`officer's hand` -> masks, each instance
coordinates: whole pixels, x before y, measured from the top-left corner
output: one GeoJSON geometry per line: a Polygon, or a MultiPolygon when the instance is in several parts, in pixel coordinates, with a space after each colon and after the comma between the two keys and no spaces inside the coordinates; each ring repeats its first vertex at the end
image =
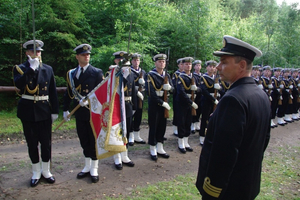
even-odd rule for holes
{"type": "Polygon", "coordinates": [[[58,114],[51,114],[52,123],[58,118],[58,114]]]}
{"type": "Polygon", "coordinates": [[[81,107],[84,107],[88,105],[89,104],[88,100],[85,100],[85,98],[83,98],[79,101],[79,105],[80,103],[81,107]]]}
{"type": "Polygon", "coordinates": [[[263,89],[263,85],[261,84],[260,84],[257,86],[261,89],[263,89]]]}
{"type": "Polygon", "coordinates": [[[219,83],[215,83],[214,85],[214,89],[219,90],[221,89],[221,87],[219,83]]]}
{"type": "Polygon", "coordinates": [[[129,67],[122,67],[121,70],[123,77],[126,79],[129,74],[129,67]]]}
{"type": "Polygon", "coordinates": [[[282,84],[280,84],[280,88],[283,89],[284,87],[284,85],[282,84]]]}
{"type": "Polygon", "coordinates": [[[164,102],[163,102],[162,106],[168,110],[172,109],[171,108],[168,103],[164,102]]]}
{"type": "Polygon", "coordinates": [[[163,86],[163,90],[169,91],[170,89],[171,91],[171,87],[172,88],[170,84],[168,83],[169,84],[164,84],[163,86]]]}
{"type": "Polygon", "coordinates": [[[142,101],[144,98],[143,94],[139,91],[138,90],[137,95],[142,101]]]}
{"type": "Polygon", "coordinates": [[[219,101],[216,99],[215,98],[214,104],[216,104],[217,105],[219,101]]]}
{"type": "Polygon", "coordinates": [[[269,84],[268,87],[269,89],[273,89],[273,85],[271,84],[269,84]]]}
{"type": "Polygon", "coordinates": [[[290,85],[289,88],[292,89],[293,89],[293,85],[290,85]]]}
{"type": "Polygon", "coordinates": [[[140,85],[144,85],[145,84],[145,80],[143,78],[139,78],[139,83],[140,85]]]}
{"type": "Polygon", "coordinates": [[[193,102],[192,105],[192,106],[194,109],[198,109],[198,105],[197,104],[193,102]]]}
{"type": "Polygon", "coordinates": [[[35,71],[39,66],[40,63],[38,58],[34,58],[33,60],[30,56],[31,55],[27,55],[29,60],[28,61],[30,64],[30,68],[31,68],[35,71]]]}
{"type": "Polygon", "coordinates": [[[192,91],[196,91],[197,90],[197,86],[195,85],[191,85],[191,89],[192,91]]]}
{"type": "Polygon", "coordinates": [[[69,113],[70,115],[69,111],[64,111],[63,113],[63,117],[65,121],[70,121],[70,118],[68,118],[69,113]]]}

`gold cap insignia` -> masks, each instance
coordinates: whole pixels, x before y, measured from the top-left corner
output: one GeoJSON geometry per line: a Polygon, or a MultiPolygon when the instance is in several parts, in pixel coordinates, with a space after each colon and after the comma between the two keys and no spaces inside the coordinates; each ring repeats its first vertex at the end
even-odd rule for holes
{"type": "Polygon", "coordinates": [[[227,46],[226,45],[226,41],[227,40],[223,39],[223,47],[227,46]]]}
{"type": "Polygon", "coordinates": [[[88,46],[86,44],[84,47],[83,45],[83,50],[88,50],[88,46]]]}

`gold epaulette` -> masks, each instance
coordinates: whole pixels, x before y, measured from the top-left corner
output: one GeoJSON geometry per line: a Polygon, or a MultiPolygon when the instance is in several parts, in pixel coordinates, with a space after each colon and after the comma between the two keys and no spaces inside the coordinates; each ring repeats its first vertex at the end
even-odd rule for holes
{"type": "Polygon", "coordinates": [[[190,90],[191,86],[191,84],[188,88],[186,85],[183,79],[179,76],[178,77],[181,81],[185,89],[186,90],[190,90]]]}
{"type": "Polygon", "coordinates": [[[209,177],[206,177],[204,181],[204,183],[203,188],[206,193],[213,197],[217,198],[219,197],[221,192],[222,192],[222,188],[214,187],[216,186],[211,185],[211,182],[209,177]]]}
{"type": "Polygon", "coordinates": [[[156,88],[153,78],[149,75],[151,74],[148,74],[148,80],[150,80],[152,84],[156,91],[161,91],[163,87],[163,86],[162,84],[161,88],[156,88]]]}
{"type": "Polygon", "coordinates": [[[22,75],[24,74],[24,73],[21,68],[17,65],[15,65],[16,70],[22,75]]]}
{"type": "Polygon", "coordinates": [[[202,78],[207,88],[211,88],[215,85],[213,84],[212,83],[211,87],[203,76],[202,78]]]}

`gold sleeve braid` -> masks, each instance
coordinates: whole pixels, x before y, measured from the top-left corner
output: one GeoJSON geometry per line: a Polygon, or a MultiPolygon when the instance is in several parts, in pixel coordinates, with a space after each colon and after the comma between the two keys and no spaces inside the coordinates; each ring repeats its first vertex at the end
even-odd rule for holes
{"type": "Polygon", "coordinates": [[[156,88],[153,78],[148,74],[148,80],[150,80],[152,84],[156,91],[161,91],[163,87],[163,86],[162,84],[161,88],[156,88]]]}
{"type": "Polygon", "coordinates": [[[266,83],[264,78],[262,78],[264,87],[268,87],[268,85],[266,83]]]}
{"type": "Polygon", "coordinates": [[[14,77],[14,68],[16,68],[16,69],[22,76],[24,73],[18,65],[15,65],[12,70],[12,76],[13,82],[15,89],[17,95],[20,96],[22,95],[19,93],[15,84],[14,77]]]}
{"type": "Polygon", "coordinates": [[[227,90],[230,88],[230,85],[227,87],[224,81],[221,81],[222,86],[227,90]]]}
{"type": "Polygon", "coordinates": [[[209,177],[206,177],[204,181],[203,188],[206,193],[213,197],[217,198],[219,197],[221,192],[222,192],[222,188],[214,187],[216,186],[211,185],[211,181],[209,177]]]}

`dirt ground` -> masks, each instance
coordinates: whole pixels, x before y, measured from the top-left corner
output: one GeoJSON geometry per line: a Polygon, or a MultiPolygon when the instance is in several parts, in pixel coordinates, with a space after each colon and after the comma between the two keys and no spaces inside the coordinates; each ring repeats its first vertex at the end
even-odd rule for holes
{"type": "MultiPolygon", "coordinates": [[[[171,180],[178,175],[191,174],[196,174],[198,167],[199,157],[201,150],[198,133],[191,135],[189,142],[194,151],[181,154],[177,148],[177,139],[172,133],[172,127],[168,125],[166,134],[165,149],[170,156],[168,159],[159,158],[157,162],[150,160],[149,149],[149,145],[145,144],[136,144],[132,147],[129,147],[129,157],[136,163],[134,168],[123,166],[123,170],[116,170],[114,166],[113,158],[111,157],[99,161],[99,177],[100,181],[96,184],[92,183],[89,177],[80,180],[76,178],[77,173],[80,172],[84,165],[84,159],[80,145],[77,137],[75,131],[53,133],[52,152],[52,167],[51,171],[57,180],[53,185],[47,184],[43,179],[36,188],[31,188],[29,184],[31,176],[31,164],[28,156],[26,142],[17,140],[10,139],[10,142],[2,141],[0,148],[0,199],[100,199],[108,196],[113,197],[121,195],[130,195],[137,186],[141,187],[161,181],[167,181],[171,180]]],[[[299,146],[300,142],[300,132],[299,128],[300,120],[285,126],[272,129],[270,142],[266,152],[275,151],[278,146],[287,145],[299,146]]],[[[142,125],[141,135],[143,139],[147,140],[148,126],[142,125]]]]}

